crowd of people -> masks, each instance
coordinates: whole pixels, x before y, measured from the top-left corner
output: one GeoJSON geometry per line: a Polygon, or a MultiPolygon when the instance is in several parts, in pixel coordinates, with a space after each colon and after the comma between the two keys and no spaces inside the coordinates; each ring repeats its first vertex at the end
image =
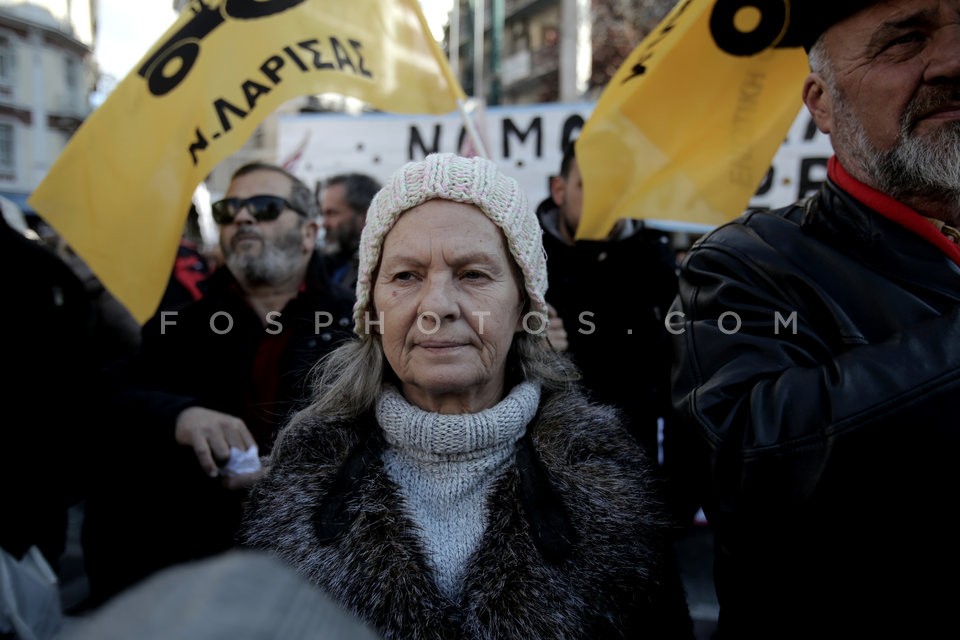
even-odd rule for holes
{"type": "MultiPolygon", "coordinates": [[[[10,461],[2,466],[5,521],[0,530],[2,584],[42,593],[44,570],[57,573],[70,505],[84,503],[82,543],[90,592],[77,637],[100,637],[110,627],[136,637],[159,637],[200,610],[198,635],[222,614],[264,630],[294,620],[327,619],[333,637],[434,638],[694,638],[694,629],[673,543],[701,506],[715,538],[716,638],[931,637],[950,627],[960,559],[947,512],[960,477],[953,460],[960,438],[951,411],[960,380],[960,248],[960,2],[944,0],[791,3],[788,37],[803,44],[811,68],[798,93],[835,150],[819,192],[777,210],[751,211],[699,238],[678,265],[666,234],[624,219],[602,240],[577,239],[583,187],[572,141],[545,200],[533,208],[517,183],[490,160],[437,152],[397,168],[384,184],[360,172],[331,176],[318,194],[280,166],[257,162],[239,168],[213,209],[222,261],[212,267],[187,243],[156,315],[131,336],[128,323],[107,321],[100,293],[75,263],[3,224],[0,233],[7,273],[31,272],[13,283],[18,312],[2,318],[12,382],[3,386],[10,419],[1,433],[10,461]],[[201,609],[185,602],[184,588],[209,596],[201,609]]],[[[52,634],[59,620],[44,600],[18,600],[4,589],[0,635],[52,634]]]]}

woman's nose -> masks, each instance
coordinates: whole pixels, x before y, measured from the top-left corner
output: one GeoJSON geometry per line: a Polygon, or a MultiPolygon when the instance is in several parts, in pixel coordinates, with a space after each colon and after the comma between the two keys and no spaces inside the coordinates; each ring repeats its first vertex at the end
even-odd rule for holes
{"type": "Polygon", "coordinates": [[[424,282],[422,293],[417,311],[420,317],[427,316],[437,322],[444,319],[455,319],[459,314],[459,305],[456,298],[456,287],[450,276],[428,276],[424,282]]]}

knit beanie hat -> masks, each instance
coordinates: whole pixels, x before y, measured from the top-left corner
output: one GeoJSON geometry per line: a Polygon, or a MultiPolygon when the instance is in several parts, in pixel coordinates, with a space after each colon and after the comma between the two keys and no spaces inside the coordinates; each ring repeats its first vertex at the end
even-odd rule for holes
{"type": "Polygon", "coordinates": [[[360,241],[358,278],[354,310],[355,332],[361,335],[364,324],[364,316],[370,305],[373,279],[385,237],[402,213],[431,199],[442,199],[475,205],[503,231],[513,258],[520,269],[532,311],[540,313],[545,323],[547,315],[544,295],[547,288],[546,258],[542,242],[542,230],[535,214],[530,208],[525,195],[517,181],[503,174],[493,162],[480,157],[467,158],[450,153],[434,153],[419,161],[409,162],[395,172],[373,199],[368,210],[360,241]]]}

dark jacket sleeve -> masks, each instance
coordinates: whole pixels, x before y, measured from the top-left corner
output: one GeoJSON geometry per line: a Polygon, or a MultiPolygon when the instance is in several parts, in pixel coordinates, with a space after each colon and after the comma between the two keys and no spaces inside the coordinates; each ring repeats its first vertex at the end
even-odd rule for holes
{"type": "Polygon", "coordinates": [[[675,347],[673,401],[700,446],[701,470],[708,470],[716,492],[732,506],[747,510],[769,504],[803,503],[819,489],[823,478],[838,473],[833,461],[847,438],[857,437],[859,464],[882,464],[868,458],[882,439],[889,454],[892,429],[919,424],[917,433],[900,435],[904,447],[923,433],[945,443],[957,436],[948,436],[951,400],[960,390],[960,308],[947,305],[942,313],[916,301],[904,306],[897,330],[885,336],[865,336],[864,324],[846,315],[845,307],[870,308],[870,301],[901,294],[893,289],[873,290],[849,264],[831,263],[831,254],[806,256],[816,267],[788,258],[775,242],[743,224],[725,226],[693,248],[683,265],[679,295],[670,314],[675,347]],[[845,286],[823,291],[824,281],[850,279],[845,286]],[[805,269],[819,269],[817,278],[805,278],[805,269]],[[835,293],[845,289],[845,300],[835,293]]]}
{"type": "MultiPolygon", "coordinates": [[[[109,365],[105,369],[110,388],[115,427],[127,437],[133,437],[141,446],[162,448],[169,451],[177,446],[173,436],[177,416],[187,407],[201,404],[197,397],[170,388],[178,378],[175,370],[171,370],[171,361],[177,361],[175,345],[166,344],[156,338],[159,332],[157,317],[148,321],[142,330],[142,341],[137,353],[109,365]]],[[[183,367],[200,365],[193,363],[186,354],[181,360],[183,367]]]]}

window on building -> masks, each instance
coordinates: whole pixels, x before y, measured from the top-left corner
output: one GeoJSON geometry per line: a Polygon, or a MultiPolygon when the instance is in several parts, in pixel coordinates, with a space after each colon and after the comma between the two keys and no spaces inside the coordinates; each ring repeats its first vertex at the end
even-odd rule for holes
{"type": "Polygon", "coordinates": [[[8,37],[0,34],[0,82],[6,83],[10,83],[12,79],[13,64],[12,55],[12,46],[8,37]]]}
{"type": "Polygon", "coordinates": [[[67,56],[65,59],[65,85],[72,94],[77,89],[78,83],[78,67],[77,62],[73,57],[67,56]]]}
{"type": "Polygon", "coordinates": [[[12,170],[15,165],[15,153],[14,128],[12,124],[0,123],[0,170],[12,170]]]}

